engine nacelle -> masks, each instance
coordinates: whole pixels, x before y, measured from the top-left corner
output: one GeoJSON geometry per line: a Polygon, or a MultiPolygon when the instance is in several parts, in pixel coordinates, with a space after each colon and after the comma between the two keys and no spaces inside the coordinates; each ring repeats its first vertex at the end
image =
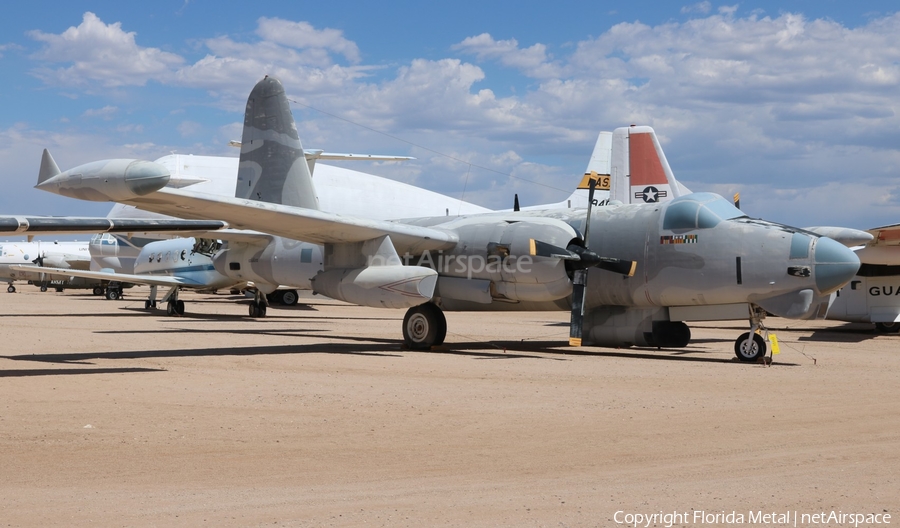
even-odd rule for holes
{"type": "MultiPolygon", "coordinates": [[[[578,232],[565,222],[550,218],[530,218],[523,220],[510,221],[502,218],[488,222],[481,220],[454,228],[465,243],[447,252],[426,253],[417,261],[422,265],[433,267],[439,271],[441,276],[479,282],[490,281],[490,294],[494,299],[531,302],[547,302],[564,298],[572,293],[572,285],[563,259],[552,257],[532,256],[530,252],[532,239],[564,248],[572,241],[580,238],[578,232]]],[[[443,297],[454,298],[452,289],[444,288],[441,293],[443,297]]]]}
{"type": "Polygon", "coordinates": [[[314,292],[336,299],[363,306],[393,308],[409,308],[429,301],[433,296],[438,274],[435,270],[419,266],[386,265],[352,269],[336,269],[320,273],[311,281],[314,292]]]}
{"type": "Polygon", "coordinates": [[[120,201],[146,195],[159,190],[167,184],[170,178],[170,172],[162,165],[151,161],[130,159],[113,159],[88,163],[50,177],[39,183],[36,188],[72,198],[93,201],[120,201]]]}
{"type": "Polygon", "coordinates": [[[275,237],[266,245],[228,242],[226,246],[215,255],[213,262],[217,271],[225,276],[242,281],[253,281],[258,288],[266,293],[270,293],[280,286],[288,286],[300,289],[310,289],[311,279],[323,269],[322,247],[317,245],[275,237]]]}

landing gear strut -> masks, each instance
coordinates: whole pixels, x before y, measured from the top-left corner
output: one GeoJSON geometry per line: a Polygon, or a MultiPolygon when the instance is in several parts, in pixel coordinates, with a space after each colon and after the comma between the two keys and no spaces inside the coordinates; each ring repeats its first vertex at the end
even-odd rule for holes
{"type": "Polygon", "coordinates": [[[750,319],[751,329],[736,339],[734,346],[735,354],[740,361],[747,362],[754,362],[766,355],[767,351],[766,339],[757,332],[761,331],[767,334],[767,330],[762,322],[765,317],[765,312],[762,308],[755,306],[751,306],[751,314],[750,319]]]}
{"type": "Polygon", "coordinates": [[[151,285],[151,290],[150,294],[148,298],[145,302],[145,307],[144,305],[145,310],[155,309],[157,306],[157,299],[156,301],[158,287],[155,285],[151,285]]]}
{"type": "Polygon", "coordinates": [[[266,295],[257,289],[255,295],[254,301],[252,301],[249,307],[249,316],[253,318],[261,318],[266,316],[268,305],[266,295]]]}
{"type": "Polygon", "coordinates": [[[404,317],[403,326],[404,343],[409,349],[420,350],[428,349],[433,346],[437,346],[443,343],[446,336],[447,324],[445,317],[441,309],[435,304],[430,302],[410,308],[404,317]]]}
{"type": "Polygon", "coordinates": [[[178,294],[179,290],[176,286],[166,297],[168,298],[167,309],[166,308],[167,315],[171,316],[175,315],[182,316],[185,314],[185,305],[183,301],[178,299],[178,294]]]}

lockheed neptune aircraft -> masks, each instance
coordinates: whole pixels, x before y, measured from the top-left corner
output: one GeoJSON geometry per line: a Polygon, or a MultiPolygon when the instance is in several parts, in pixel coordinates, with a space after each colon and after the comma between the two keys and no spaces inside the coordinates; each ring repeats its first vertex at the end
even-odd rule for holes
{"type": "MultiPolygon", "coordinates": [[[[184,218],[224,220],[234,227],[324,245],[324,270],[311,279],[314,292],[359,305],[408,309],[402,327],[406,346],[420,349],[443,343],[447,328],[442,310],[571,310],[571,345],[682,347],[690,342],[690,331],[684,323],[669,318],[669,308],[763,303],[778,313],[807,309],[814,300],[837,290],[855,274],[860,264],[853,252],[833,240],[762,220],[751,220],[721,196],[709,193],[685,194],[665,204],[625,204],[579,209],[564,208],[416,218],[403,221],[372,220],[322,211],[283,87],[271,76],[257,83],[248,100],[238,179],[240,197],[228,198],[166,187],[170,172],[158,163],[108,159],[61,172],[41,170],[36,188],[75,198],[126,203],[145,210],[184,218]],[[140,162],[140,171],[128,170],[140,162]]],[[[242,262],[226,251],[223,257],[229,268],[241,271],[242,262]]],[[[738,357],[754,361],[761,354],[751,351],[738,357]]]]}

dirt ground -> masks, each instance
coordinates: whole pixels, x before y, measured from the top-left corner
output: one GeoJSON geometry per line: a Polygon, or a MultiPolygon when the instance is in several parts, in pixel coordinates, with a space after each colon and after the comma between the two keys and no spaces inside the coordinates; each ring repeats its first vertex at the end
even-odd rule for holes
{"type": "MultiPolygon", "coordinates": [[[[747,328],[745,322],[693,325],[694,342],[684,350],[568,348],[566,313],[449,313],[447,344],[439,351],[413,352],[400,347],[401,311],[360,308],[314,297],[304,306],[270,309],[266,319],[247,319],[247,300],[239,296],[186,294],[187,316],[177,318],[143,311],[144,289],[127,290],[124,301],[108,301],[83,292],[44,293],[24,284],[16,294],[0,294],[0,526],[631,526],[637,514],[690,513],[674,526],[734,526],[722,515],[756,512],[796,515],[824,513],[891,514],[890,524],[900,524],[900,335],[879,335],[865,325],[768,319],[783,349],[771,366],[737,363],[732,341],[747,328]]],[[[797,526],[853,526],[853,522],[805,523],[799,517],[797,526]]],[[[661,516],[648,526],[667,526],[661,516]]]]}

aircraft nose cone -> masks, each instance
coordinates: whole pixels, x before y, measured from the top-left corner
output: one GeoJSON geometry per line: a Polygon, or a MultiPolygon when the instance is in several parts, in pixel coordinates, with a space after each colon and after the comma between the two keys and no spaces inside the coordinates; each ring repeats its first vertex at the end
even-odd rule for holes
{"type": "Polygon", "coordinates": [[[845,246],[830,238],[822,237],[816,242],[814,257],[815,279],[816,286],[821,295],[827,295],[837,290],[855,276],[860,266],[860,262],[855,253],[845,246]]]}

